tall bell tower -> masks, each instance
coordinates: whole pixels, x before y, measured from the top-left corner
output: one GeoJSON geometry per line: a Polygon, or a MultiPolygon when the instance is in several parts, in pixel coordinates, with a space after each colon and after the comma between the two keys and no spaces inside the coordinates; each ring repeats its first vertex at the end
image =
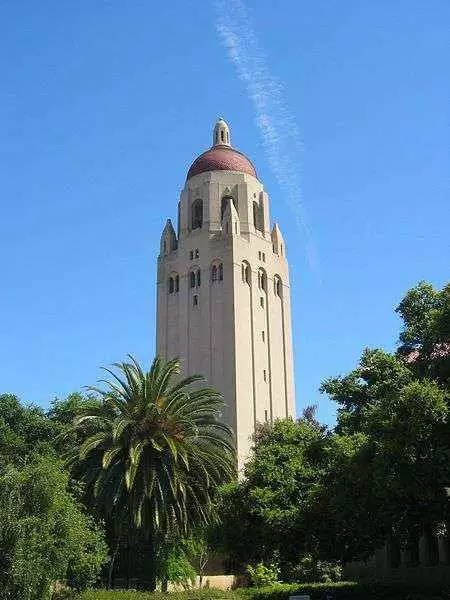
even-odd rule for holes
{"type": "Polygon", "coordinates": [[[157,288],[157,353],[167,359],[180,357],[185,375],[199,373],[206,377],[208,384],[222,393],[226,404],[224,417],[236,433],[239,469],[248,457],[256,424],[293,416],[295,411],[289,278],[285,244],[278,224],[270,225],[269,199],[251,161],[243,154],[232,147],[230,130],[225,120],[219,119],[214,127],[212,147],[197,158],[190,167],[178,205],[177,231],[169,218],[162,232],[158,265],[157,288]]]}

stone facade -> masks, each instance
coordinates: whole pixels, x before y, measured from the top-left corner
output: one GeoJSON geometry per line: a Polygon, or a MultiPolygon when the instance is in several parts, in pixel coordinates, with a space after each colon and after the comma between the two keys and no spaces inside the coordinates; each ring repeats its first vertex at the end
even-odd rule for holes
{"type": "Polygon", "coordinates": [[[239,468],[243,465],[251,446],[251,437],[258,422],[272,422],[276,419],[294,416],[294,388],[291,327],[289,275],[285,244],[278,225],[270,226],[269,199],[250,160],[231,147],[229,127],[220,119],[213,132],[213,147],[194,161],[179,201],[177,232],[169,219],[163,230],[158,261],[157,292],[157,353],[167,359],[179,357],[183,366],[183,374],[202,373],[209,384],[223,394],[226,405],[224,417],[236,433],[239,468]]]}

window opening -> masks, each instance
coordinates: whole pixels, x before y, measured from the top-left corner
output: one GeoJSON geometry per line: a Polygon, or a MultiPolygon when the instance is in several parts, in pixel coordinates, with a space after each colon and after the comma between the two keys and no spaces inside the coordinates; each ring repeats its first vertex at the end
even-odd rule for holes
{"type": "Polygon", "coordinates": [[[176,275],[175,280],[175,292],[179,292],[179,275],[176,275]]]}
{"type": "Polygon", "coordinates": [[[217,269],[216,265],[213,265],[211,272],[211,278],[212,282],[218,281],[217,280],[217,269]]]}
{"type": "Polygon", "coordinates": [[[190,273],[190,287],[193,288],[195,287],[196,280],[195,273],[196,272],[192,271],[190,273]]]}
{"type": "Polygon", "coordinates": [[[277,276],[274,280],[274,289],[275,295],[281,298],[282,296],[282,285],[281,281],[277,276]]]}
{"type": "Polygon", "coordinates": [[[220,263],[219,266],[219,281],[223,281],[223,263],[220,263]]]}
{"type": "Polygon", "coordinates": [[[261,296],[260,299],[260,305],[263,309],[264,307],[264,297],[261,296]]]}
{"type": "Polygon", "coordinates": [[[199,268],[196,273],[196,281],[197,287],[200,287],[201,283],[201,273],[199,268]]]}
{"type": "Polygon", "coordinates": [[[198,199],[193,202],[191,209],[192,211],[192,221],[191,223],[192,229],[201,228],[203,219],[203,201],[200,199],[198,199]]]}
{"type": "Polygon", "coordinates": [[[193,250],[191,250],[190,253],[190,260],[193,260],[194,256],[193,250]]]}
{"type": "Polygon", "coordinates": [[[263,251],[262,256],[262,261],[265,262],[265,254],[263,251]]]}
{"type": "Polygon", "coordinates": [[[199,258],[199,251],[197,248],[195,251],[195,258],[199,258]]]}
{"type": "Polygon", "coordinates": [[[265,383],[267,380],[267,375],[266,370],[263,370],[263,377],[265,383]]]}
{"type": "Polygon", "coordinates": [[[198,306],[198,295],[194,295],[193,298],[193,306],[198,306]]]}
{"type": "Polygon", "coordinates": [[[228,203],[233,204],[237,211],[237,209],[236,202],[233,196],[229,195],[225,195],[222,197],[221,204],[221,220],[223,220],[224,214],[228,203]]]}
{"type": "Polygon", "coordinates": [[[172,277],[170,277],[169,280],[168,290],[170,294],[174,292],[174,281],[172,277]]]}
{"type": "Polygon", "coordinates": [[[259,252],[258,250],[258,259],[261,260],[262,255],[260,250],[259,252]]]}
{"type": "Polygon", "coordinates": [[[262,226],[262,213],[261,208],[258,203],[258,202],[254,201],[253,204],[253,220],[254,226],[256,230],[262,231],[263,227],[262,226]]]}
{"type": "Polygon", "coordinates": [[[266,292],[267,290],[267,279],[266,275],[263,271],[259,271],[258,274],[258,282],[259,288],[266,292]]]}
{"type": "Polygon", "coordinates": [[[265,342],[265,334],[264,330],[261,332],[262,336],[262,341],[265,342]]]}
{"type": "Polygon", "coordinates": [[[243,279],[250,287],[251,283],[251,270],[249,265],[245,265],[244,263],[243,268],[243,279]]]}

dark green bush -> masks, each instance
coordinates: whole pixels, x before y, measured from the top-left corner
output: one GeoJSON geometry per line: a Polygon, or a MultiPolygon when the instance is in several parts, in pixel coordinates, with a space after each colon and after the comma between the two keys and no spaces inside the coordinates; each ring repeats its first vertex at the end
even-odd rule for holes
{"type": "Polygon", "coordinates": [[[450,588],[443,589],[442,584],[434,583],[425,583],[421,585],[404,582],[370,582],[365,583],[347,582],[337,582],[333,583],[301,584],[281,584],[266,588],[251,588],[240,591],[241,596],[246,596],[248,600],[289,600],[290,595],[310,595],[311,600],[325,600],[327,590],[331,592],[333,600],[450,600],[450,588]]]}
{"type": "Polygon", "coordinates": [[[173,592],[169,594],[165,594],[157,592],[117,591],[96,590],[86,591],[77,596],[75,600],[242,600],[242,597],[235,591],[226,591],[211,588],[211,589],[194,590],[188,591],[173,592]]]}
{"type": "Polygon", "coordinates": [[[338,582],[330,584],[281,584],[265,588],[250,588],[231,591],[225,591],[213,589],[196,590],[172,593],[168,595],[157,593],[151,593],[127,591],[87,591],[77,597],[77,600],[289,600],[290,595],[310,595],[311,600],[324,600],[327,591],[331,592],[333,600],[450,600],[450,588],[443,589],[442,584],[430,583],[419,586],[406,582],[391,583],[383,582],[362,583],[346,582],[338,582]]]}

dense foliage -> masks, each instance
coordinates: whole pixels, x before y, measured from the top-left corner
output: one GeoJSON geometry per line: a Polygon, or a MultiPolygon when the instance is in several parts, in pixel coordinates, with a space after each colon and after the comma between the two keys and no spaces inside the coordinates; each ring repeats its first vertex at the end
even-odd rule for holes
{"type": "Polygon", "coordinates": [[[321,388],[338,404],[337,426],[333,431],[327,431],[315,421],[313,411],[309,408],[299,421],[277,421],[272,428],[265,426],[255,437],[253,458],[246,464],[245,479],[224,489],[221,508],[223,519],[222,531],[218,538],[233,560],[233,568],[243,569],[246,563],[279,563],[283,580],[306,581],[337,578],[339,574],[339,565],[346,561],[366,558],[393,535],[406,550],[423,532],[444,531],[449,518],[448,490],[450,479],[449,385],[450,339],[449,285],[439,292],[423,282],[407,294],[397,310],[404,322],[398,350],[394,355],[378,349],[365,350],[358,366],[347,375],[325,380],[321,388]]]}
{"type": "MultiPolygon", "coordinates": [[[[231,571],[244,573],[253,587],[243,592],[199,591],[189,595],[199,599],[250,596],[258,600],[286,600],[290,594],[310,594],[313,600],[325,597],[327,589],[332,589],[333,598],[438,599],[450,598],[442,589],[413,584],[371,585],[337,583],[344,562],[368,557],[387,540],[396,539],[398,546],[411,553],[420,535],[439,532],[449,538],[450,446],[450,284],[438,291],[425,282],[409,291],[396,309],[404,324],[395,353],[366,348],[357,366],[346,375],[325,379],[321,389],[337,403],[337,424],[331,431],[316,421],[314,407],[308,407],[298,421],[286,420],[260,426],[254,437],[254,452],[240,481],[236,480],[232,432],[219,419],[223,400],[215,391],[200,387],[201,376],[180,379],[179,362],[156,359],[147,373],[133,360],[119,365],[104,389],[92,389],[90,395],[73,394],[63,400],[54,400],[47,412],[33,405],[24,406],[14,395],[0,394],[0,596],[6,599],[46,600],[55,581],[64,581],[78,591],[102,579],[106,585],[115,579],[125,586],[144,585],[154,590],[158,579],[164,590],[169,580],[185,586],[205,568],[208,557],[217,552],[226,553],[231,571]],[[291,586],[260,587],[276,580],[298,582],[291,586]]],[[[81,600],[145,600],[147,595],[84,591],[81,600]]],[[[173,597],[188,600],[182,591],[173,597]]]]}
{"type": "MultiPolygon", "coordinates": [[[[125,536],[129,554],[137,543],[144,543],[148,554],[148,586],[155,590],[158,575],[157,566],[172,536],[186,536],[196,528],[207,525],[212,521],[214,497],[220,485],[233,479],[235,472],[235,456],[232,430],[220,421],[220,413],[223,403],[222,397],[212,389],[195,387],[204,378],[196,374],[180,380],[180,364],[178,360],[164,361],[157,357],[147,373],[131,356],[131,362],[117,364],[118,373],[108,371],[113,379],[106,382],[107,390],[93,388],[101,397],[101,406],[85,411],[75,419],[75,430],[83,441],[73,454],[70,462],[86,487],[87,495],[92,504],[99,506],[114,531],[118,543],[125,536]]],[[[175,548],[167,556],[174,556],[175,548]]]]}
{"type": "Polygon", "coordinates": [[[169,596],[157,593],[150,594],[128,591],[107,591],[103,590],[83,592],[77,600],[169,600],[223,600],[288,600],[291,595],[309,595],[312,600],[450,600],[450,589],[443,589],[441,585],[430,583],[415,584],[404,582],[368,582],[364,583],[348,582],[343,582],[323,584],[292,584],[276,585],[264,588],[251,588],[226,591],[210,589],[197,590],[186,592],[174,592],[169,596]]]}
{"type": "Polygon", "coordinates": [[[73,589],[81,589],[95,583],[100,569],[107,559],[107,549],[102,532],[87,515],[68,490],[68,475],[55,461],[45,457],[37,457],[20,468],[12,465],[5,466],[0,475],[0,597],[6,600],[45,600],[50,597],[52,582],[66,579],[73,589]]]}

